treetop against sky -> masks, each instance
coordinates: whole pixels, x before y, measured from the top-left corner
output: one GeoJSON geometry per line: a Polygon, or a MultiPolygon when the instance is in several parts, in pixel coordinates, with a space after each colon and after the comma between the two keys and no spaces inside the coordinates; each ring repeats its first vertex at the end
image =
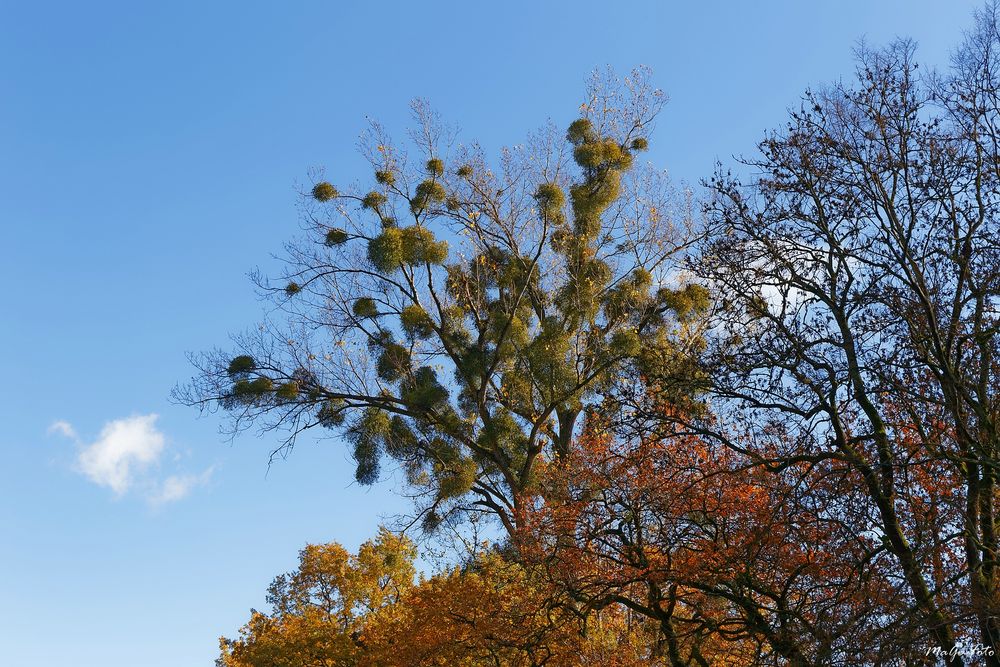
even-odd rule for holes
{"type": "MultiPolygon", "coordinates": [[[[217,636],[241,626],[250,607],[264,608],[263,591],[275,573],[294,569],[296,552],[306,543],[341,542],[352,550],[371,537],[381,517],[411,508],[391,490],[407,482],[405,468],[385,466],[386,484],[366,487],[356,484],[358,439],[347,443],[334,431],[311,430],[299,440],[295,455],[267,466],[270,453],[282,445],[283,434],[243,435],[230,447],[217,433],[220,422],[168,402],[169,388],[190,374],[185,352],[230,344],[225,335],[266,316],[244,276],[257,265],[264,275],[280,275],[281,265],[270,256],[301,232],[298,202],[315,186],[314,169],[343,192],[363,196],[381,186],[356,142],[373,117],[402,141],[411,98],[424,98],[491,160],[550,120],[560,136],[581,113],[587,74],[610,63],[620,75],[642,63],[669,100],[657,116],[646,151],[613,135],[632,157],[624,183],[652,164],[680,191],[712,173],[715,160],[752,152],[764,129],[777,125],[807,87],[851,75],[852,47],[861,36],[876,46],[904,34],[917,39],[920,62],[944,67],[978,3],[851,2],[816,6],[790,2],[689,6],[636,2],[609,12],[603,5],[507,4],[502,10],[451,3],[419,8],[406,2],[390,8],[175,3],[158,7],[106,2],[10,7],[0,28],[0,81],[9,93],[1,111],[0,246],[10,249],[2,266],[10,324],[0,329],[12,373],[29,385],[7,396],[2,491],[0,562],[13,575],[5,586],[0,651],[6,664],[197,664],[215,659],[217,636]]],[[[463,450],[435,472],[427,504],[446,512],[450,492],[469,483],[467,453],[463,450]]],[[[570,207],[590,158],[567,147],[562,195],[570,207]]],[[[544,249],[563,270],[584,270],[570,243],[559,250],[544,249]]],[[[421,313],[395,305],[416,340],[429,325],[421,313]]],[[[522,194],[524,205],[543,206],[547,196],[541,176],[522,194]]],[[[413,191],[437,170],[412,154],[413,191]]],[[[462,162],[451,152],[447,158],[444,208],[462,162]]],[[[635,342],[608,329],[605,346],[629,353],[635,342]]],[[[635,267],[614,266],[615,279],[642,281],[635,267]]],[[[490,469],[493,476],[525,469],[512,459],[490,469]]],[[[551,400],[557,413],[572,414],[565,401],[551,400]]],[[[500,487],[493,502],[503,505],[509,490],[500,487]]],[[[433,184],[423,191],[429,202],[439,197],[433,184]]],[[[408,389],[393,380],[396,401],[408,389]]],[[[558,289],[561,273],[543,274],[558,289]]],[[[401,327],[391,345],[406,342],[401,327]]]]}

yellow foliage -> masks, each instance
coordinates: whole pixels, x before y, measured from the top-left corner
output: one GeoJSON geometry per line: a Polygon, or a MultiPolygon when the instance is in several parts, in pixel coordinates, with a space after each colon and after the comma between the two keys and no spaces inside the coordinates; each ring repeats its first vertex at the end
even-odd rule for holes
{"type": "Polygon", "coordinates": [[[592,627],[587,628],[568,600],[556,594],[539,575],[497,554],[489,554],[463,570],[458,568],[427,579],[407,592],[399,604],[386,607],[371,620],[362,636],[368,664],[392,667],[444,666],[465,667],[496,665],[508,667],[529,667],[542,664],[552,667],[581,667],[585,665],[615,665],[622,667],[656,664],[650,657],[638,623],[630,630],[617,609],[607,611],[605,619],[594,613],[592,627]]]}
{"type": "Polygon", "coordinates": [[[276,578],[267,596],[273,607],[271,615],[254,611],[236,640],[221,639],[221,667],[351,667],[365,665],[384,667],[472,667],[502,665],[506,667],[582,667],[589,664],[622,667],[658,664],[650,653],[651,642],[642,622],[628,618],[620,607],[584,614],[539,573],[494,552],[481,557],[465,567],[442,572],[414,584],[414,547],[409,541],[382,529],[374,540],[364,543],[355,556],[338,544],[308,545],[300,554],[299,570],[276,578]]]}
{"type": "Polygon", "coordinates": [[[381,528],[376,538],[363,544],[355,556],[338,544],[308,545],[301,551],[299,568],[294,572],[276,577],[269,590],[268,599],[272,607],[271,615],[253,611],[249,622],[240,629],[238,639],[220,639],[222,667],[344,667],[358,664],[363,650],[358,638],[366,617],[382,608],[396,603],[413,582],[415,550],[411,542],[381,528]]]}

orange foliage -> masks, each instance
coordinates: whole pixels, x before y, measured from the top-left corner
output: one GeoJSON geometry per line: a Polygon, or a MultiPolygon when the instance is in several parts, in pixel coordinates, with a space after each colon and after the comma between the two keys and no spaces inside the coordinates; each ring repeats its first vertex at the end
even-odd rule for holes
{"type": "Polygon", "coordinates": [[[365,543],[355,556],[337,544],[311,545],[302,550],[299,570],[276,578],[269,596],[272,614],[254,612],[236,640],[223,639],[219,667],[342,667],[366,665],[392,667],[503,665],[507,667],[582,667],[586,665],[633,667],[650,664],[647,626],[615,608],[585,616],[545,578],[497,552],[491,552],[463,568],[457,568],[414,582],[414,551],[411,543],[382,529],[375,541],[365,543]]]}
{"type": "Polygon", "coordinates": [[[500,665],[508,667],[607,665],[613,667],[627,667],[649,664],[646,638],[640,623],[630,628],[618,609],[586,619],[580,616],[565,597],[554,592],[549,583],[518,564],[493,553],[485,557],[472,568],[455,570],[434,576],[409,591],[402,602],[375,617],[363,636],[371,663],[389,667],[500,665]]]}
{"type": "Polygon", "coordinates": [[[733,450],[678,433],[664,433],[629,443],[613,437],[594,418],[564,463],[547,465],[541,495],[525,502],[521,551],[531,562],[542,564],[553,579],[593,609],[622,604],[658,623],[660,635],[656,652],[669,657],[672,664],[770,664],[829,655],[871,627],[875,600],[887,600],[894,594],[884,581],[858,570],[861,563],[878,566],[869,535],[846,529],[843,521],[852,519],[848,486],[853,481],[834,466],[790,462],[780,471],[753,464],[733,450]]]}

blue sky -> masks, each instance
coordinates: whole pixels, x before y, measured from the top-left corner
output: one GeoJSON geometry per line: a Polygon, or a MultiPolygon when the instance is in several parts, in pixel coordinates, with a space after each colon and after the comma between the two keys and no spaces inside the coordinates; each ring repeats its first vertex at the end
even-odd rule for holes
{"type": "Polygon", "coordinates": [[[364,176],[354,145],[368,114],[403,134],[411,97],[426,97],[469,138],[492,148],[515,142],[550,117],[563,126],[573,119],[588,71],[608,63],[623,71],[644,63],[671,98],[654,136],[648,159],[692,183],[709,173],[715,160],[750,151],[765,128],[778,124],[806,86],[851,75],[851,49],[861,36],[878,45],[900,34],[916,38],[923,62],[944,64],[978,2],[887,1],[791,2],[390,2],[372,3],[298,2],[8,2],[0,2],[0,272],[5,385],[0,408],[0,663],[10,666],[60,664],[88,667],[212,665],[218,635],[235,632],[253,606],[263,608],[264,587],[276,573],[292,568],[304,543],[337,540],[353,548],[373,533],[380,517],[404,507],[386,488],[365,489],[353,484],[353,466],[341,442],[303,440],[289,460],[266,467],[275,438],[240,437],[232,446],[218,435],[219,421],[168,403],[169,390],[191,374],[184,353],[226,344],[228,334],[255,322],[261,311],[245,275],[252,267],[275,267],[271,254],[298,231],[296,192],[310,167],[323,166],[334,181],[364,176]]]}

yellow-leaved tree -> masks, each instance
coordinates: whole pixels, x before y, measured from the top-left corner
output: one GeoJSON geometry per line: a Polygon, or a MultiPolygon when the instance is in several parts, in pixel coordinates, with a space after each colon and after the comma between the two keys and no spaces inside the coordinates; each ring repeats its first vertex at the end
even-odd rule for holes
{"type": "Polygon", "coordinates": [[[301,551],[299,569],[274,579],[268,595],[270,614],[254,611],[236,639],[222,639],[218,667],[413,667],[428,666],[581,667],[595,664],[622,667],[657,664],[651,653],[654,626],[616,604],[586,609],[568,599],[540,569],[525,567],[500,550],[487,550],[459,566],[415,580],[415,550],[411,542],[382,528],[374,540],[364,543],[355,556],[338,544],[309,545],[301,551]]]}
{"type": "Polygon", "coordinates": [[[267,597],[272,613],[266,614],[253,610],[249,621],[240,631],[238,639],[220,639],[221,656],[217,661],[218,667],[339,667],[359,664],[362,648],[360,637],[366,618],[384,607],[398,602],[405,591],[413,585],[416,550],[410,541],[382,528],[374,539],[363,544],[357,554],[352,554],[339,544],[308,545],[301,551],[299,568],[294,572],[278,576],[271,584],[267,597]]]}
{"type": "Polygon", "coordinates": [[[651,664],[649,628],[618,605],[585,614],[536,569],[530,569],[494,550],[478,557],[474,563],[437,574],[406,592],[400,603],[382,609],[367,626],[363,636],[368,664],[389,667],[439,666],[466,667],[502,665],[506,667],[581,667],[588,664],[627,667],[651,664]]]}

